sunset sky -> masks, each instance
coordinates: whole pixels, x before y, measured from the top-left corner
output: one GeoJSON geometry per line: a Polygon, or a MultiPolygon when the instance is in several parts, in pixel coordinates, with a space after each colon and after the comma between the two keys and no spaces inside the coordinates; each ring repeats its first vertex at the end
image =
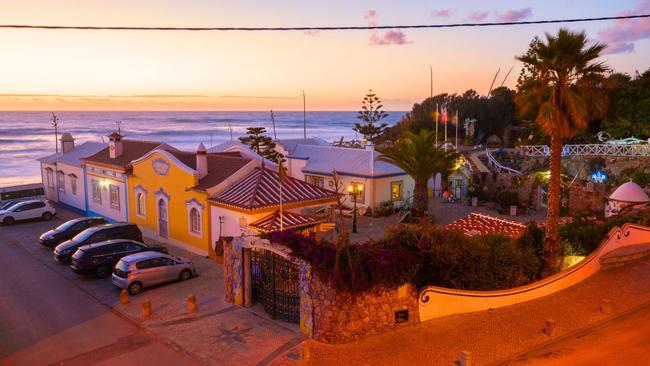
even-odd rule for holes
{"type": "MultiPolygon", "coordinates": [[[[305,90],[309,110],[354,110],[369,87],[377,92],[389,110],[406,110],[429,94],[429,64],[434,67],[434,92],[462,92],[470,87],[485,95],[497,69],[501,68],[498,85],[510,68],[515,67],[505,84],[513,87],[521,66],[513,57],[525,51],[533,36],[558,30],[560,25],[391,31],[281,32],[169,32],[38,30],[0,29],[0,110],[297,110],[302,108],[301,90],[305,90]]],[[[626,0],[468,1],[306,1],[110,0],[68,0],[48,1],[21,0],[0,2],[0,24],[148,26],[295,26],[440,23],[534,20],[562,18],[612,16],[624,13],[650,13],[650,0],[626,0]]],[[[617,22],[577,23],[566,25],[573,30],[586,30],[591,39],[606,42],[612,46],[604,58],[615,70],[630,73],[650,67],[650,19],[617,22]]]]}

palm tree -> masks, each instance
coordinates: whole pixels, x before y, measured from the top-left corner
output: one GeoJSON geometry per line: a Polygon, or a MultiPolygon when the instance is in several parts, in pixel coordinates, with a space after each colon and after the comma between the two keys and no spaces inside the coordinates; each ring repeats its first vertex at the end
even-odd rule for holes
{"type": "Polygon", "coordinates": [[[606,46],[598,43],[590,45],[584,32],[572,32],[561,28],[557,35],[546,34],[546,40],[532,44],[527,53],[516,58],[524,63],[524,67],[529,73],[524,79],[515,98],[520,115],[526,116],[535,115],[535,121],[551,139],[550,168],[546,237],[544,248],[544,257],[547,271],[551,272],[557,269],[560,257],[559,222],[561,185],[561,161],[564,142],[575,135],[578,130],[586,128],[590,119],[603,114],[607,107],[607,99],[600,87],[602,80],[609,69],[604,63],[596,61],[606,46]]]}
{"type": "Polygon", "coordinates": [[[428,204],[427,189],[427,183],[429,179],[437,173],[441,173],[444,180],[452,173],[455,168],[459,155],[454,152],[446,152],[435,145],[435,134],[431,131],[423,128],[418,134],[408,131],[393,145],[381,150],[382,154],[376,159],[390,163],[400,168],[413,178],[415,182],[414,195],[413,214],[417,217],[422,216],[427,209],[428,204]]]}

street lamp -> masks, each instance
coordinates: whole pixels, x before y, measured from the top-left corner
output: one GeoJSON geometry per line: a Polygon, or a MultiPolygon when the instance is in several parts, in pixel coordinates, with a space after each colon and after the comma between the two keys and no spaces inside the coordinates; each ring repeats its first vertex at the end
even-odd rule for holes
{"type": "Polygon", "coordinates": [[[358,184],[352,183],[348,188],[349,193],[351,196],[353,200],[354,207],[353,208],[353,222],[352,233],[357,233],[357,197],[361,194],[363,194],[363,190],[364,188],[363,184],[358,184]]]}

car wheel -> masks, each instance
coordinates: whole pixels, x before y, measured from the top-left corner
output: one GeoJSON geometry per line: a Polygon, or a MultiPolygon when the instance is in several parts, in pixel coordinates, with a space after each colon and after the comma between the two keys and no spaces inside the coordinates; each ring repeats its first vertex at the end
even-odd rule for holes
{"type": "Polygon", "coordinates": [[[46,212],[42,214],[42,218],[44,221],[48,221],[52,219],[52,214],[50,212],[46,212]]]}
{"type": "Polygon", "coordinates": [[[143,287],[141,282],[137,281],[135,281],[128,286],[128,291],[130,295],[136,295],[140,293],[142,291],[143,287]]]}
{"type": "Polygon", "coordinates": [[[185,269],[183,270],[182,270],[179,276],[179,280],[184,281],[190,279],[192,276],[191,270],[185,269]]]}
{"type": "Polygon", "coordinates": [[[99,278],[104,278],[108,277],[111,273],[110,269],[108,266],[102,265],[103,266],[99,266],[96,270],[96,276],[99,278]]]}
{"type": "Polygon", "coordinates": [[[3,224],[6,225],[12,225],[15,221],[13,217],[6,217],[5,219],[4,217],[3,224]]]}

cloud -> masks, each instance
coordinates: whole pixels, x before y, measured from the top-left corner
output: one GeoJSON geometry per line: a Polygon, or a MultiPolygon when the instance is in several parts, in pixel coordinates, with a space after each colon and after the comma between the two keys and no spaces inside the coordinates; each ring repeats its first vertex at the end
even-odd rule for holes
{"type": "MultiPolygon", "coordinates": [[[[650,38],[650,18],[641,18],[637,19],[619,19],[614,21],[614,26],[603,29],[598,32],[598,39],[608,45],[603,54],[612,54],[630,52],[634,51],[634,42],[640,40],[650,38]]],[[[650,0],[643,0],[637,4],[633,10],[621,12],[619,15],[624,16],[635,14],[646,14],[650,12],[650,0]]]]}
{"type": "Polygon", "coordinates": [[[503,22],[513,22],[520,21],[529,17],[532,15],[532,8],[529,7],[518,10],[510,10],[497,16],[497,20],[503,22]]]}
{"type": "Polygon", "coordinates": [[[468,20],[475,21],[482,21],[486,19],[488,15],[488,12],[482,11],[473,11],[469,13],[466,19],[468,20]]]}
{"type": "Polygon", "coordinates": [[[376,45],[402,45],[410,43],[406,38],[406,36],[403,32],[395,30],[388,30],[382,37],[376,32],[371,35],[370,39],[370,43],[376,45]]]}
{"type": "Polygon", "coordinates": [[[308,30],[303,33],[307,36],[316,37],[320,35],[319,31],[317,30],[308,30]]]}
{"type": "Polygon", "coordinates": [[[374,10],[368,10],[364,16],[364,19],[369,20],[373,18],[377,17],[377,12],[374,10]]]}
{"type": "Polygon", "coordinates": [[[447,19],[451,16],[451,11],[448,9],[442,9],[434,11],[431,13],[432,17],[447,19]]]}

